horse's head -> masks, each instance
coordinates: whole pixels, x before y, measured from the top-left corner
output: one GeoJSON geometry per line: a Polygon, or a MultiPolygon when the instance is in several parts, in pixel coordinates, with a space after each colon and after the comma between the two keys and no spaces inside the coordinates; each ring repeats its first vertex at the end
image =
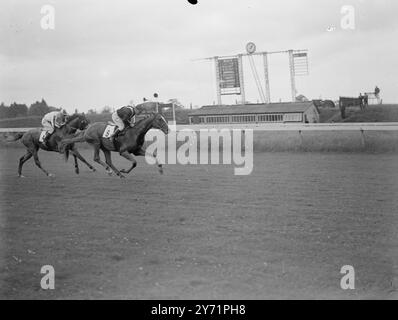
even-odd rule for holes
{"type": "Polygon", "coordinates": [[[154,119],[152,125],[153,128],[161,130],[164,134],[168,134],[169,132],[169,128],[167,122],[163,116],[161,114],[157,113],[154,115],[154,119]]]}
{"type": "Polygon", "coordinates": [[[82,130],[86,129],[89,124],[89,120],[86,117],[84,113],[80,114],[78,113],[76,113],[68,117],[67,122],[67,123],[71,128],[75,129],[82,130]]]}

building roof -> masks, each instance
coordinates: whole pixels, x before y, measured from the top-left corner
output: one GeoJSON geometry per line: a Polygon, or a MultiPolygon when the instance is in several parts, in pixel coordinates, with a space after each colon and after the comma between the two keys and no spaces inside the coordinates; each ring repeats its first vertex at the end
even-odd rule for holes
{"type": "Polygon", "coordinates": [[[302,113],[306,111],[312,107],[316,107],[312,100],[307,102],[298,102],[294,103],[292,102],[264,104],[257,104],[235,105],[216,105],[204,106],[199,109],[191,111],[188,116],[201,115],[211,115],[252,114],[277,113],[302,113]]]}

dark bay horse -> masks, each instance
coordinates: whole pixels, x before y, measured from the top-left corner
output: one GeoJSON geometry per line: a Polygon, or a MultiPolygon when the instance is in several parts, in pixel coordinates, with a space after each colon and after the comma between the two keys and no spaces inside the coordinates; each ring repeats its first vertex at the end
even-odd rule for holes
{"type": "MultiPolygon", "coordinates": [[[[65,125],[60,128],[56,128],[48,140],[47,145],[45,145],[39,141],[42,129],[40,128],[30,130],[25,133],[19,133],[7,141],[14,141],[22,139],[22,143],[26,146],[27,150],[26,154],[20,158],[18,170],[18,176],[22,178],[22,165],[33,156],[35,163],[46,175],[50,177],[54,175],[45,170],[39,161],[38,154],[39,149],[42,149],[46,151],[60,152],[59,145],[62,139],[74,134],[78,129],[83,130],[87,127],[89,123],[84,114],[77,114],[77,113],[70,116],[65,125]]],[[[74,157],[75,163],[75,171],[78,175],[79,169],[77,159],[78,159],[87,165],[92,171],[96,171],[94,167],[85,160],[78,151],[76,147],[73,144],[62,150],[65,154],[65,158],[67,159],[70,151],[74,157]]]]}
{"type": "MultiPolygon", "coordinates": [[[[91,124],[85,131],[78,134],[73,138],[65,139],[61,141],[61,148],[66,148],[71,144],[78,142],[86,142],[94,146],[94,161],[100,164],[106,169],[108,173],[114,172],[114,173],[121,178],[125,178],[122,173],[128,173],[136,167],[137,163],[132,154],[136,156],[145,156],[146,152],[143,148],[146,133],[151,129],[160,129],[163,133],[167,134],[169,130],[167,123],[163,116],[157,113],[149,116],[139,121],[132,127],[127,127],[122,135],[120,133],[113,144],[109,138],[103,138],[103,134],[108,124],[107,123],[99,122],[91,124]],[[111,152],[117,152],[132,163],[131,167],[127,170],[123,170],[119,171],[113,164],[111,158],[111,152]],[[100,150],[102,150],[105,156],[106,163],[100,160],[100,150]]],[[[156,159],[156,153],[152,155],[156,160],[157,165],[161,174],[163,173],[162,165],[156,159]]]]}

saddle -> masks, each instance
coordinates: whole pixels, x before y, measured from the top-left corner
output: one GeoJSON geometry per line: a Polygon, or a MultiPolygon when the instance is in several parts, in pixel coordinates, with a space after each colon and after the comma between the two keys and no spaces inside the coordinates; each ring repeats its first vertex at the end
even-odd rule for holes
{"type": "Polygon", "coordinates": [[[106,127],[102,136],[104,138],[111,138],[115,131],[117,127],[116,124],[109,122],[108,121],[108,125],[106,127]]]}

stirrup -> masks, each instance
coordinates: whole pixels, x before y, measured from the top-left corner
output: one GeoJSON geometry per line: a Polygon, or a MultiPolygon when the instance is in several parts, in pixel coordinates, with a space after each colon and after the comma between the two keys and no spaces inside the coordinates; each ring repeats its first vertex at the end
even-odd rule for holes
{"type": "Polygon", "coordinates": [[[120,132],[121,131],[117,128],[116,128],[114,133],[111,135],[110,139],[112,143],[115,143],[117,136],[119,136],[120,132]]]}
{"type": "Polygon", "coordinates": [[[118,131],[117,136],[121,136],[125,134],[126,130],[126,126],[123,130],[119,130],[119,133],[118,131]]]}

